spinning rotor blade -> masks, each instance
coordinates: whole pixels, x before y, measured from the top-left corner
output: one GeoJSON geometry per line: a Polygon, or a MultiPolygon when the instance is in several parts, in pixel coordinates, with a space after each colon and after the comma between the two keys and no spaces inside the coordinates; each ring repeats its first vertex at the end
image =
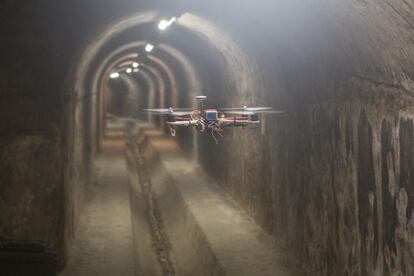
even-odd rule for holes
{"type": "Polygon", "coordinates": [[[244,116],[259,114],[279,114],[284,113],[283,111],[271,110],[258,110],[254,111],[227,111],[223,112],[226,114],[235,115],[246,115],[244,116]]]}
{"type": "Polygon", "coordinates": [[[160,114],[167,114],[171,113],[170,109],[144,109],[143,112],[151,113],[160,114]]]}
{"type": "Polygon", "coordinates": [[[230,123],[230,124],[234,123],[251,124],[260,124],[260,121],[242,120],[226,119],[219,119],[220,122],[225,123],[230,123]]]}
{"type": "Polygon", "coordinates": [[[268,107],[247,107],[243,109],[245,110],[255,112],[262,111],[271,110],[274,108],[268,107]]]}
{"type": "Polygon", "coordinates": [[[257,113],[250,111],[226,111],[223,113],[231,115],[253,115],[257,113]]]}
{"type": "MultiPolygon", "coordinates": [[[[189,115],[193,112],[191,111],[183,111],[186,109],[182,108],[176,109],[168,108],[170,109],[144,109],[143,112],[151,113],[155,115],[165,115],[182,116],[189,115]],[[177,110],[179,111],[176,111],[177,110]]],[[[192,109],[187,109],[190,110],[192,109]]]]}
{"type": "Polygon", "coordinates": [[[273,108],[271,107],[251,107],[244,106],[240,107],[229,107],[217,108],[220,110],[226,111],[243,110],[247,111],[264,110],[270,110],[273,108]]]}
{"type": "Polygon", "coordinates": [[[195,109],[193,108],[172,108],[174,112],[175,111],[192,111],[195,109]]]}
{"type": "Polygon", "coordinates": [[[274,108],[270,107],[251,107],[243,106],[245,107],[235,108],[217,108],[221,111],[249,111],[254,112],[258,111],[271,110],[274,108]]]}
{"type": "Polygon", "coordinates": [[[264,114],[281,114],[285,113],[284,111],[272,110],[266,110],[262,111],[259,111],[255,113],[264,114]]]}
{"type": "Polygon", "coordinates": [[[185,111],[179,112],[181,111],[175,112],[175,111],[171,113],[168,114],[175,116],[182,116],[191,115],[192,111],[185,111]]]}

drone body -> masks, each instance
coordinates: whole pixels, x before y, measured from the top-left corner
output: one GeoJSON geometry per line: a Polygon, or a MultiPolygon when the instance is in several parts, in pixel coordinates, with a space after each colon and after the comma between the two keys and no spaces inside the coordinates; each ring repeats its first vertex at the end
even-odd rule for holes
{"type": "Polygon", "coordinates": [[[146,109],[143,111],[156,115],[160,115],[168,117],[166,123],[169,127],[171,135],[175,136],[176,132],[175,127],[195,127],[200,132],[209,132],[217,144],[218,142],[216,135],[222,136],[223,128],[230,127],[245,127],[251,124],[260,124],[259,114],[277,114],[284,113],[281,111],[276,111],[269,107],[255,107],[229,108],[207,109],[203,109],[203,102],[206,98],[206,96],[197,96],[196,99],[199,100],[200,105],[198,109],[188,109],[178,108],[174,109],[170,107],[169,109],[146,109]]]}

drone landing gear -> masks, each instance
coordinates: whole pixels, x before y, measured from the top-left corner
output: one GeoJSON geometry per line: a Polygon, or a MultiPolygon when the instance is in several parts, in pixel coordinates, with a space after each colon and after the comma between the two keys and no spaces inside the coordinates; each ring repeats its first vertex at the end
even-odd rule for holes
{"type": "Polygon", "coordinates": [[[211,133],[212,137],[216,144],[219,144],[218,140],[215,134],[216,132],[222,139],[223,137],[223,136],[220,132],[213,129],[212,128],[211,133]]]}
{"type": "Polygon", "coordinates": [[[203,122],[200,122],[196,124],[196,127],[197,131],[202,132],[206,131],[205,130],[205,126],[203,122]]]}
{"type": "Polygon", "coordinates": [[[170,126],[169,127],[169,128],[171,136],[174,136],[172,137],[176,136],[176,131],[174,127],[170,126]]]}

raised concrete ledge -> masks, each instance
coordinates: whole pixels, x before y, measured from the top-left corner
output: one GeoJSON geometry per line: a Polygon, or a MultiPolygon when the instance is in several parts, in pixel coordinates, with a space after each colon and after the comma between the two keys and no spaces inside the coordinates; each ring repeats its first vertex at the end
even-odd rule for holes
{"type": "Polygon", "coordinates": [[[231,198],[194,163],[184,158],[177,145],[172,139],[166,137],[155,131],[144,130],[138,138],[158,199],[161,215],[170,240],[173,257],[178,275],[270,275],[274,276],[305,275],[296,269],[281,250],[277,250],[272,238],[261,229],[247,214],[243,212],[231,198]]]}

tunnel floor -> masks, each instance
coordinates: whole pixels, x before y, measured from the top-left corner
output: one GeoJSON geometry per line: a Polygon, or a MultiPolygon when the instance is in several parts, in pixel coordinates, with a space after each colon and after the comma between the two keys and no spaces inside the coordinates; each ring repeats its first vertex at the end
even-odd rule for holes
{"type": "Polygon", "coordinates": [[[86,187],[82,212],[66,268],[59,276],[124,275],[267,275],[288,276],[305,275],[298,269],[299,265],[288,258],[282,249],[276,246],[268,235],[196,165],[182,155],[173,139],[167,137],[157,130],[144,130],[136,137],[147,137],[140,143],[131,141],[131,133],[127,137],[123,122],[113,122],[108,125],[108,131],[102,145],[102,149],[95,159],[92,183],[86,187]],[[149,204],[145,200],[146,196],[142,189],[143,179],[140,171],[135,173],[132,164],[136,164],[137,158],[131,158],[136,152],[141,157],[148,173],[145,177],[151,183],[153,196],[156,202],[156,214],[161,233],[165,234],[168,253],[171,259],[172,272],[161,271],[159,249],[154,242],[154,235],[147,212],[149,204]]]}
{"type": "Polygon", "coordinates": [[[96,157],[93,175],[93,182],[86,190],[83,211],[81,215],[74,242],[66,269],[59,275],[67,276],[118,275],[128,276],[134,274],[133,240],[128,185],[129,181],[124,153],[124,140],[120,131],[115,127],[109,130],[108,137],[103,143],[102,151],[96,157]]]}

